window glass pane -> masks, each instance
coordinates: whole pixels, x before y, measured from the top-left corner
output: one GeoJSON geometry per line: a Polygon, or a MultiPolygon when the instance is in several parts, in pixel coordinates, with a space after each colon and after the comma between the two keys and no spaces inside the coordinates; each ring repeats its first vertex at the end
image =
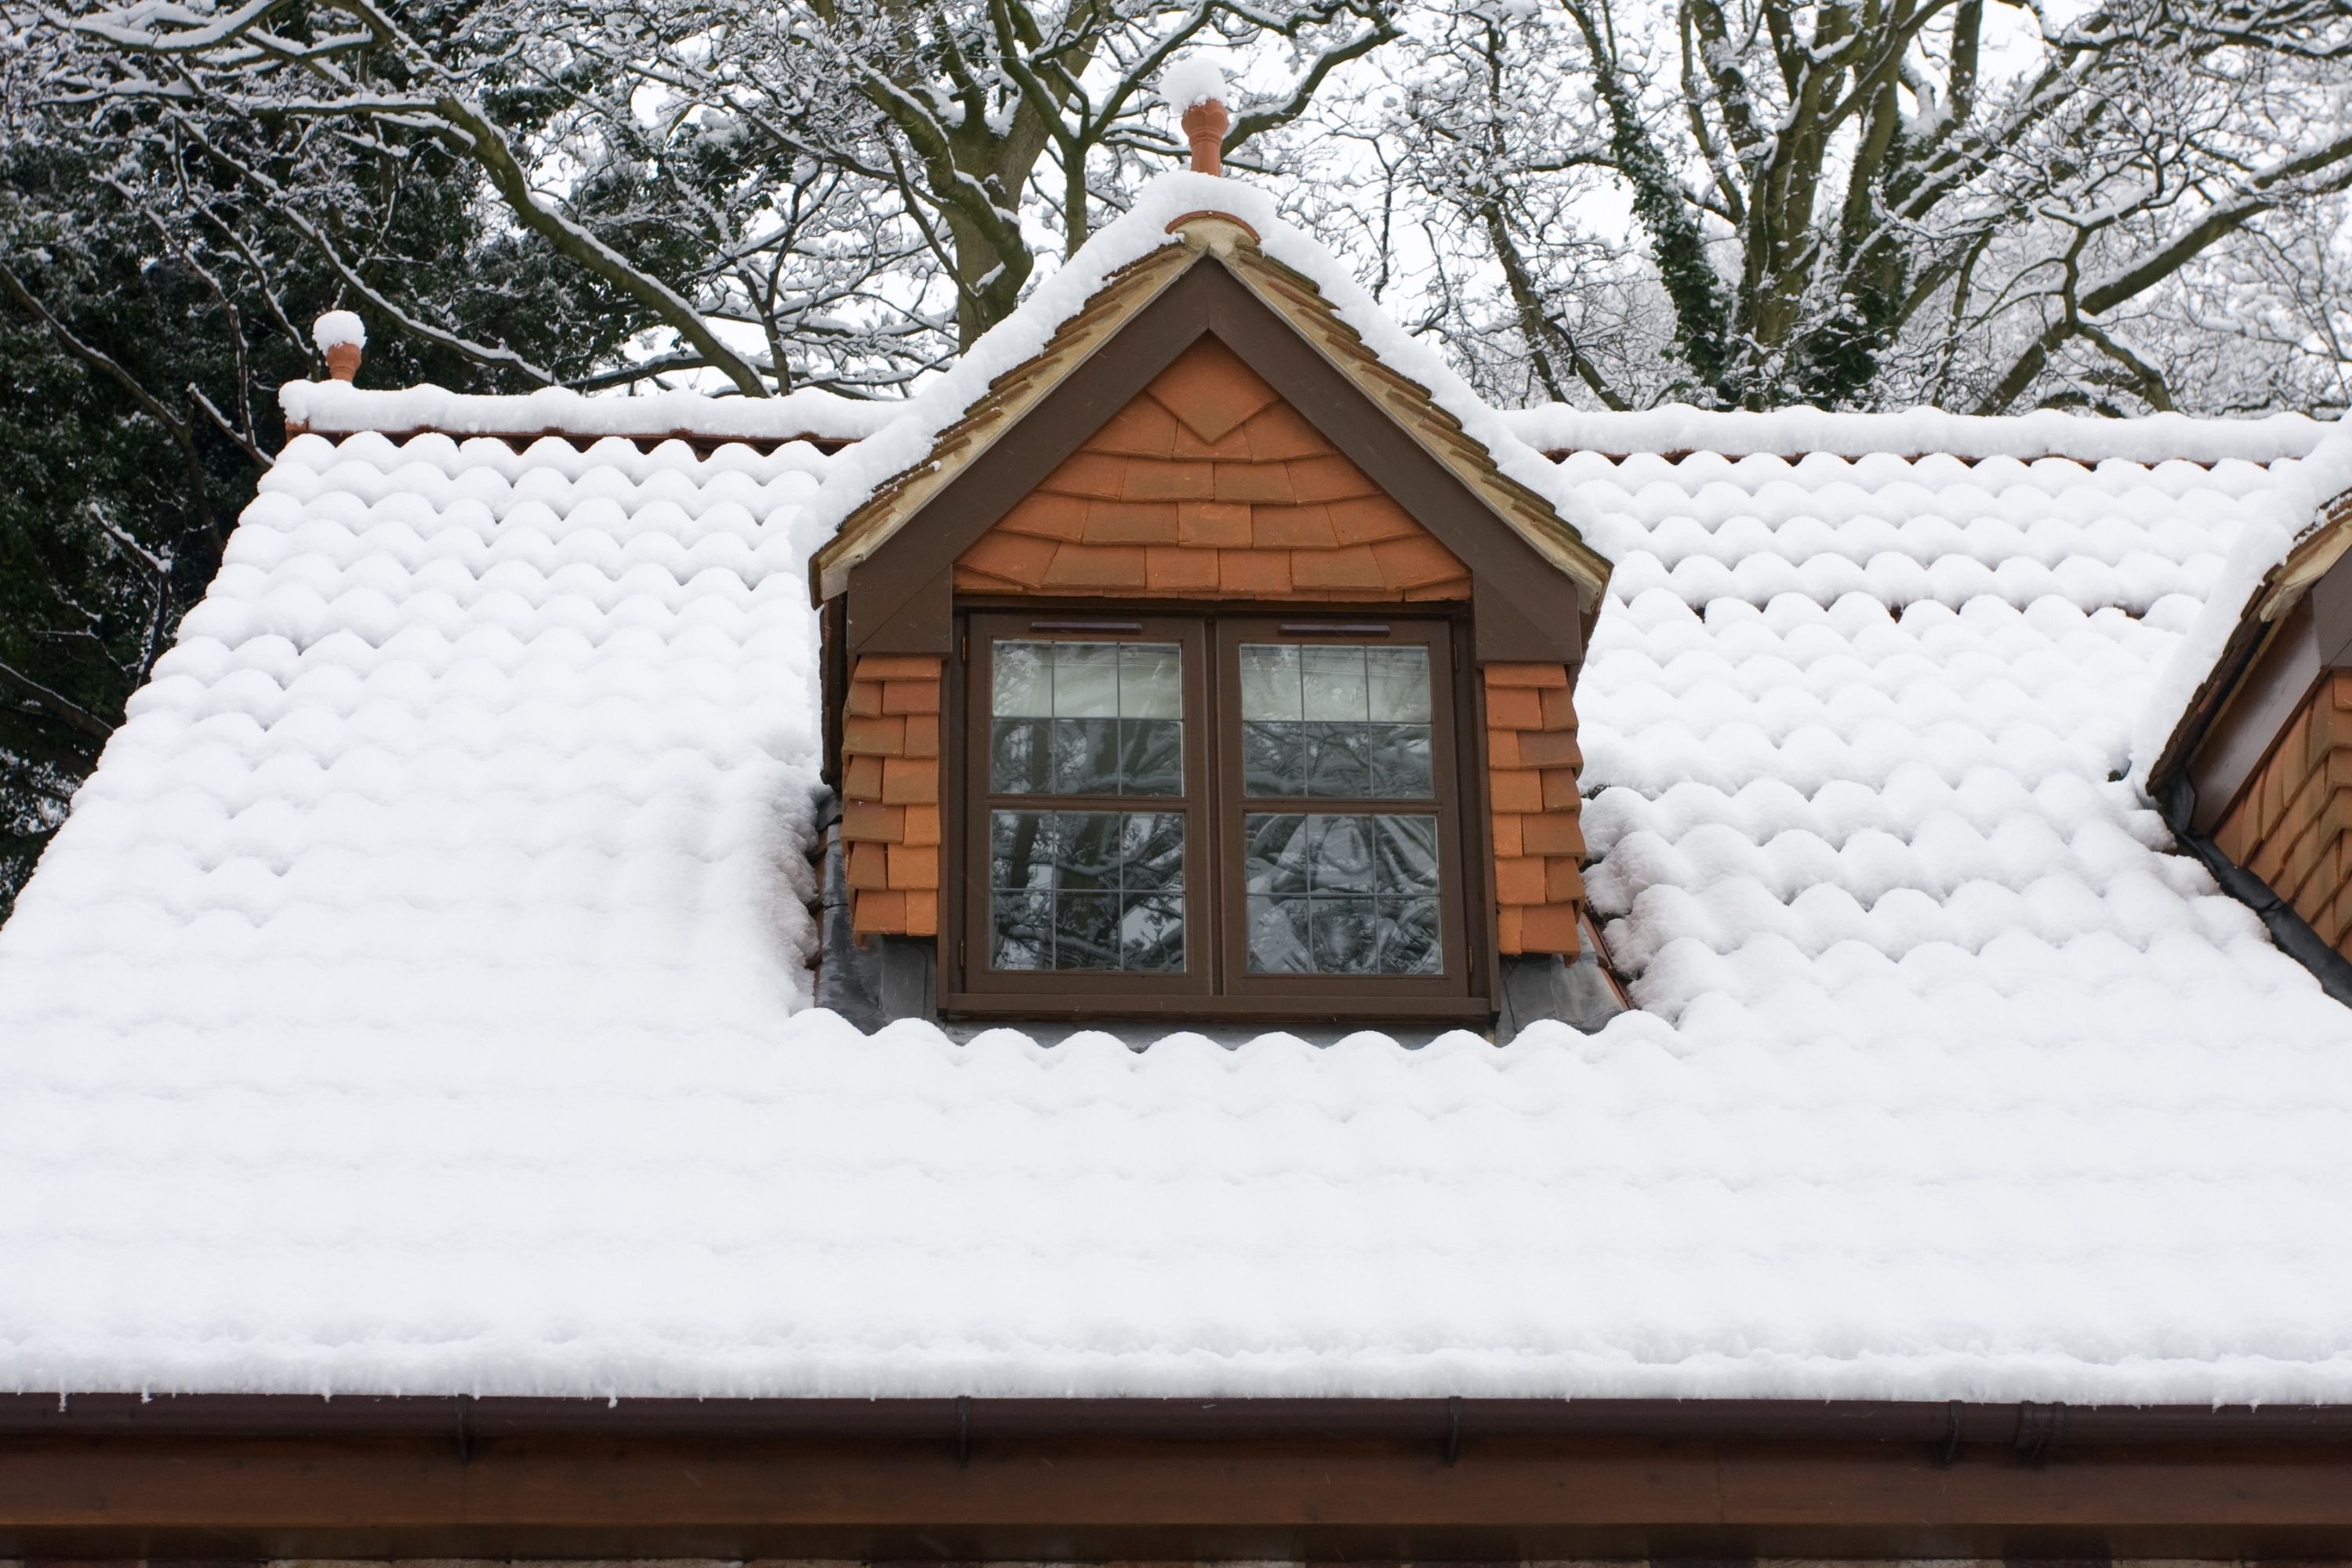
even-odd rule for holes
{"type": "Polygon", "coordinates": [[[1255,798],[1365,799],[1433,799],[1431,660],[1425,647],[1244,644],[1240,649],[1243,705],[1241,733],[1244,793],[1255,798]]]}
{"type": "Polygon", "coordinates": [[[1430,666],[1427,649],[1421,646],[1369,648],[1369,718],[1374,721],[1428,723],[1431,720],[1430,666]]]}
{"type": "Polygon", "coordinates": [[[1050,793],[1052,773],[1050,742],[1052,731],[1049,721],[998,718],[992,725],[991,785],[1000,793],[1034,794],[1050,793]]]}
{"type": "Polygon", "coordinates": [[[1175,795],[1183,793],[1181,646],[1173,644],[1083,643],[998,639],[992,645],[990,789],[996,794],[1175,795]]]}
{"type": "Polygon", "coordinates": [[[1128,719],[1177,720],[1181,718],[1180,648],[1175,645],[1121,645],[1119,679],[1118,713],[1128,719]]]}
{"type": "Polygon", "coordinates": [[[1295,797],[1307,795],[1307,753],[1300,723],[1246,721],[1243,723],[1243,760],[1245,793],[1252,797],[1295,797]]]}
{"type": "Polygon", "coordinates": [[[1402,798],[1429,797],[1434,795],[1430,724],[1375,724],[1368,726],[1368,795],[1374,797],[1402,798]]]}
{"type": "Polygon", "coordinates": [[[1327,798],[1361,797],[1370,794],[1369,725],[1309,721],[1297,727],[1304,753],[1305,795],[1327,798]]]}
{"type": "Polygon", "coordinates": [[[1054,714],[1057,717],[1115,718],[1118,713],[1118,644],[1050,643],[1055,670],[1054,714]]]}
{"type": "Polygon", "coordinates": [[[1244,874],[1249,969],[1255,973],[1440,974],[1444,969],[1438,893],[1440,870],[1436,818],[1433,816],[1249,813],[1244,815],[1244,874]]]}
{"type": "Polygon", "coordinates": [[[1370,718],[1365,647],[1359,646],[1308,645],[1302,648],[1305,720],[1362,721],[1370,718]]]}
{"type": "Polygon", "coordinates": [[[1303,718],[1299,647],[1295,645],[1244,645],[1240,648],[1240,668],[1244,721],[1297,721],[1303,718]]]}
{"type": "Polygon", "coordinates": [[[1058,717],[1049,721],[1053,762],[1050,781],[1039,793],[1060,795],[1115,795],[1120,793],[1119,721],[1115,719],[1070,719],[1058,717]]]}
{"type": "Polygon", "coordinates": [[[998,717],[1047,716],[1053,712],[1051,643],[999,641],[993,645],[992,712],[998,717]]]}
{"type": "Polygon", "coordinates": [[[1182,724],[1175,720],[1120,720],[1119,793],[1137,795],[1171,795],[1182,793],[1182,724]]]}
{"type": "Polygon", "coordinates": [[[1184,966],[1183,902],[1184,818],[1178,813],[994,811],[990,816],[990,965],[997,970],[1181,971],[1184,966]]]}
{"type": "Polygon", "coordinates": [[[1174,973],[1183,970],[1183,935],[1181,895],[1139,896],[1129,894],[1123,899],[1120,931],[1119,968],[1130,972],[1174,973]]]}

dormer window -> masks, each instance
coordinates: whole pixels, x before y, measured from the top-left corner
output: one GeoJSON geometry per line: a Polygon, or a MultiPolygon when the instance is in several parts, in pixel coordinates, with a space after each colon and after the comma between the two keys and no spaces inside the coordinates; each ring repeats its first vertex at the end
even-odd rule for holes
{"type": "Polygon", "coordinates": [[[1444,1016],[1477,1011],[1460,880],[1444,873],[1466,861],[1461,802],[1475,765],[1458,742],[1450,620],[1287,619],[1247,613],[1088,617],[984,611],[969,615],[964,637],[964,888],[956,966],[965,984],[950,1004],[968,1011],[1097,1010],[1111,1004],[1264,1016],[1408,1010],[1444,1016]]]}
{"type": "Polygon", "coordinates": [[[881,1016],[1314,1022],[1511,1027],[1557,1012],[1551,981],[1584,948],[1572,682],[1607,569],[1543,498],[1513,480],[1427,390],[1383,367],[1305,280],[1261,257],[1234,219],[1198,214],[1176,226],[1183,240],[1118,272],[1031,358],[1000,373],[919,460],[865,501],[813,563],[825,616],[834,775],[841,791],[849,932],[885,971],[881,1016]]]}

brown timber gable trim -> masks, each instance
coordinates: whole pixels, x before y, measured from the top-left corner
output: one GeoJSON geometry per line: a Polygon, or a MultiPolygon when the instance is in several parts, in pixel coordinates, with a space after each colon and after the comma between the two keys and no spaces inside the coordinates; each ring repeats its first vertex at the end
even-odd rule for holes
{"type": "Polygon", "coordinates": [[[1581,761],[1568,671],[1561,666],[1489,664],[1483,669],[1494,847],[1498,949],[1503,954],[1553,953],[1572,957],[1580,952],[1579,926],[1585,895],[1580,872],[1585,851],[1580,819],[1579,772],[1581,761]]]}
{"type": "Polygon", "coordinates": [[[2194,1408],[1686,1400],[709,1400],[56,1396],[0,1398],[0,1552],[57,1557],[710,1556],[1014,1559],[1369,1558],[1385,1560],[1774,1555],[2340,1557],[2352,1552],[2352,1412],[2339,1407],[2194,1408]]]}
{"type": "Polygon", "coordinates": [[[2336,668],[2323,674],[2212,832],[2213,842],[2232,862],[2254,875],[2285,900],[2329,945],[2352,957],[2352,670],[2336,668]]]}
{"type": "MultiPolygon", "coordinates": [[[[1023,410],[1017,423],[965,462],[954,439],[943,439],[918,500],[879,495],[820,553],[814,565],[821,597],[850,589],[850,644],[863,652],[943,652],[950,636],[951,563],[1207,331],[1245,363],[1471,571],[1480,659],[1576,663],[1607,569],[1535,496],[1493,471],[1491,459],[1412,384],[1379,366],[1360,345],[1346,358],[1353,375],[1334,365],[1353,336],[1317,300],[1318,337],[1305,336],[1300,310],[1279,315],[1219,258],[1194,255],[1187,269],[1118,322],[1114,342],[1085,356],[1023,410]],[[920,530],[900,526],[915,510],[930,521],[920,530]],[[1475,488],[1462,473],[1482,470],[1488,477],[1475,488]]],[[[1255,279],[1280,281],[1280,271],[1250,252],[1235,255],[1255,279]]]]}
{"type": "Polygon", "coordinates": [[[852,927],[856,934],[937,935],[941,850],[942,660],[918,656],[866,657],[856,659],[841,724],[843,837],[847,847],[846,876],[853,898],[852,927]]]}

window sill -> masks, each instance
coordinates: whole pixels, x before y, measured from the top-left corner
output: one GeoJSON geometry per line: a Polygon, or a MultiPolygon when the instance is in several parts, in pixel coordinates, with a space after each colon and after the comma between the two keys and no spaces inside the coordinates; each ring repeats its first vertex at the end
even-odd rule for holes
{"type": "Polygon", "coordinates": [[[1378,1029],[1383,1022],[1457,1024],[1483,1029],[1496,1016],[1494,1004],[1485,997],[1398,997],[1339,1007],[1326,1000],[1303,998],[1294,1003],[1280,1003],[1265,998],[1197,995],[1125,999],[1096,997],[1073,1005],[1055,1005],[1036,996],[950,992],[940,996],[942,1017],[1004,1022],[1024,1020],[1158,1026],[1195,1020],[1207,1022],[1325,1023],[1378,1029]]]}

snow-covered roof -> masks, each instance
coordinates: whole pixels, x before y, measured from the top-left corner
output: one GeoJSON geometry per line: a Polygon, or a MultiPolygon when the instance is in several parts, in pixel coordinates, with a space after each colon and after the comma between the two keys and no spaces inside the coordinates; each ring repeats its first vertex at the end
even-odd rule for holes
{"type": "Polygon", "coordinates": [[[2352,1256],[2333,1240],[2352,1182],[2352,1018],[2183,856],[2126,773],[2133,731],[2243,534],[2299,485],[2304,460],[1847,457],[1810,435],[1802,457],[1570,453],[1548,479],[1615,569],[1580,682],[1591,899],[1639,1007],[1591,1037],[1540,1024],[1503,1049],[1462,1034],[1409,1051],[1368,1033],[1330,1047],[1082,1036],[1048,1049],[1002,1029],[961,1045],[918,1023],[864,1037],[808,1005],[808,840],[820,743],[806,563],[870,462],[850,451],[361,436],[294,439],[233,537],[226,567],[114,739],[0,940],[0,1385],[19,1389],[674,1394],[1217,1394],[1828,1396],[2191,1402],[2352,1400],[2352,1256]]]}

